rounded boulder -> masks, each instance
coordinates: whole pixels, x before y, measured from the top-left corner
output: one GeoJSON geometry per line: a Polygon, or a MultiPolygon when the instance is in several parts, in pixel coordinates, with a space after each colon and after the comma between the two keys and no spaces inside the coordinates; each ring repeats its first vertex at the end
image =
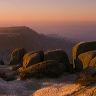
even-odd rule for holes
{"type": "Polygon", "coordinates": [[[78,43],[73,47],[72,52],[73,64],[74,68],[76,63],[77,63],[76,60],[81,53],[84,53],[90,51],[96,50],[96,41],[92,41],[94,42],[82,42],[78,43]]]}
{"type": "Polygon", "coordinates": [[[77,63],[75,65],[75,69],[78,71],[80,71],[89,67],[91,61],[96,55],[96,51],[90,51],[80,54],[76,60],[77,63]]]}
{"type": "Polygon", "coordinates": [[[23,57],[26,52],[24,48],[16,48],[16,50],[15,48],[11,54],[10,66],[11,65],[13,65],[22,64],[23,60],[23,57]]]}
{"type": "Polygon", "coordinates": [[[38,51],[36,52],[30,52],[25,54],[23,58],[23,67],[26,68],[31,65],[33,65],[37,63],[42,62],[44,59],[44,52],[42,51],[38,51]]]}
{"type": "Polygon", "coordinates": [[[56,49],[58,50],[46,51],[44,54],[44,58],[45,62],[47,60],[54,60],[58,62],[59,63],[63,63],[64,65],[65,67],[66,65],[66,71],[71,71],[72,69],[72,67],[69,61],[69,59],[65,51],[63,50],[62,50],[56,49]]]}

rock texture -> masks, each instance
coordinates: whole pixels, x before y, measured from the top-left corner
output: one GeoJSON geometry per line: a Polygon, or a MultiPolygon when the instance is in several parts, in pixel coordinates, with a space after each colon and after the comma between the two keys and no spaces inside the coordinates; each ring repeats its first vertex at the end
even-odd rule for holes
{"type": "Polygon", "coordinates": [[[44,60],[44,52],[42,51],[38,51],[36,52],[30,52],[25,54],[23,58],[23,67],[26,68],[31,65],[41,62],[44,60]]]}
{"type": "Polygon", "coordinates": [[[44,53],[44,58],[45,62],[47,60],[54,60],[58,62],[59,63],[63,63],[66,68],[65,72],[66,71],[72,71],[71,65],[70,64],[69,59],[65,51],[63,50],[50,50],[52,51],[48,51],[44,53]]]}
{"type": "Polygon", "coordinates": [[[23,78],[27,78],[30,77],[28,78],[32,77],[30,78],[34,77],[38,77],[37,78],[41,77],[45,77],[43,78],[48,77],[52,77],[50,78],[54,77],[58,77],[62,75],[65,71],[66,69],[66,65],[65,67],[63,63],[58,63],[58,62],[54,60],[55,61],[51,60],[46,60],[48,61],[41,62],[30,66],[26,68],[21,67],[20,69],[19,67],[19,71],[21,79],[23,78]]]}
{"type": "Polygon", "coordinates": [[[82,53],[79,55],[76,61],[77,63],[75,65],[75,69],[78,71],[88,68],[90,65],[91,60],[96,56],[96,51],[87,51],[89,52],[82,53]]]}
{"type": "Polygon", "coordinates": [[[73,64],[75,68],[75,64],[77,64],[77,59],[80,54],[83,53],[90,51],[96,50],[96,41],[92,41],[94,42],[81,42],[75,45],[72,50],[73,64]]]}
{"type": "Polygon", "coordinates": [[[11,54],[10,66],[11,65],[13,65],[22,64],[23,60],[23,57],[26,52],[24,48],[17,48],[13,50],[11,54]]]}

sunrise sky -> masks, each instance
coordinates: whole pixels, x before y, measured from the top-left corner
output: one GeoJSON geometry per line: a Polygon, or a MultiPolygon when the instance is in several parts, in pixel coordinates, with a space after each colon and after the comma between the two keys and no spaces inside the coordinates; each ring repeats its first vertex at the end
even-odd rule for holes
{"type": "MultiPolygon", "coordinates": [[[[38,30],[43,31],[47,30],[48,26],[53,25],[50,28],[54,25],[54,27],[56,23],[58,27],[58,28],[63,24],[67,24],[69,22],[96,22],[96,0],[0,0],[0,25],[3,26],[24,25],[33,27],[38,30]],[[44,28],[46,29],[43,29],[44,28]]],[[[50,32],[53,30],[49,30],[50,32]]]]}

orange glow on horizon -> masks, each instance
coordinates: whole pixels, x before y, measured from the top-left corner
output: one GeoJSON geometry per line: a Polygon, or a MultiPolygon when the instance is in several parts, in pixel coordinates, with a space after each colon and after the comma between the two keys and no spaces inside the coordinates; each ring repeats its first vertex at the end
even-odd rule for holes
{"type": "Polygon", "coordinates": [[[27,0],[29,1],[23,0],[11,0],[9,1],[0,1],[0,24],[24,24],[39,23],[37,22],[42,23],[62,22],[89,22],[87,21],[91,22],[96,21],[96,1],[84,0],[59,0],[61,1],[55,0],[47,0],[49,1],[41,0],[38,1],[34,0],[27,0]]]}

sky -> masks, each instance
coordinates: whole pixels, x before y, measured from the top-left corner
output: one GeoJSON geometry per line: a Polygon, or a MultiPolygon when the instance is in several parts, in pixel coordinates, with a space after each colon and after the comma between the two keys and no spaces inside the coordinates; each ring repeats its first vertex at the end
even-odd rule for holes
{"type": "MultiPolygon", "coordinates": [[[[96,22],[96,0],[0,0],[0,25],[3,26],[16,26],[23,25],[31,27],[34,29],[35,29],[40,32],[47,33],[56,32],[55,28],[59,29],[57,33],[61,31],[61,29],[67,24],[68,26],[69,22],[70,22],[75,24],[74,22],[86,22],[86,25],[89,22],[96,22]]],[[[61,33],[65,31],[63,29],[61,33]]]]}

